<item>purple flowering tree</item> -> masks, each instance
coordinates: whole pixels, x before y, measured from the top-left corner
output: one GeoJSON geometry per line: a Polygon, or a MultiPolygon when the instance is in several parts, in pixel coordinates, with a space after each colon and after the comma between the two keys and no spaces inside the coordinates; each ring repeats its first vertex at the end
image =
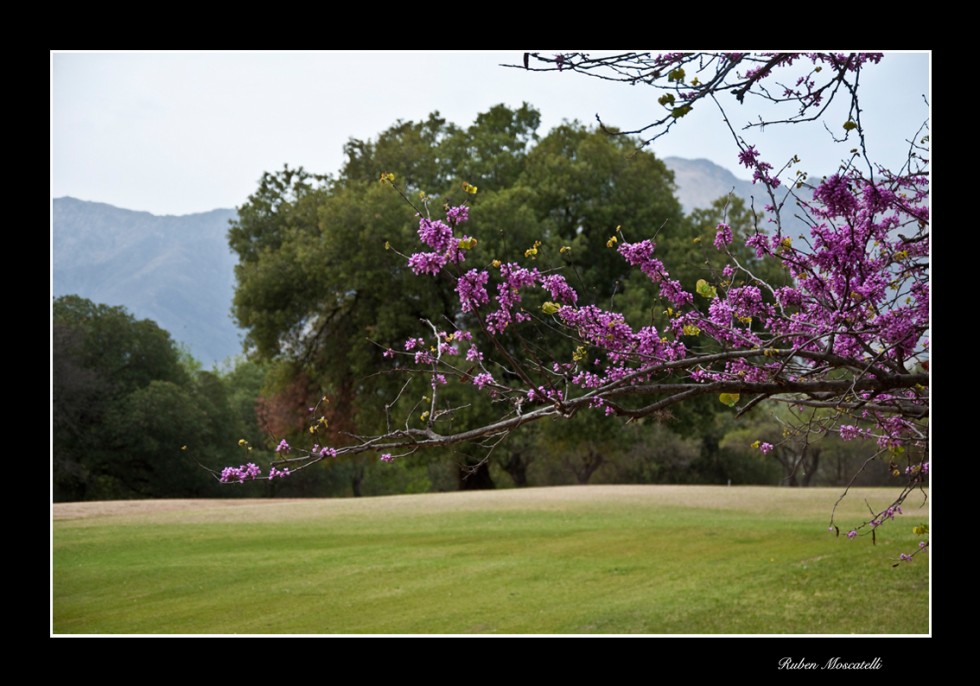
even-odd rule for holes
{"type": "MultiPolygon", "coordinates": [[[[709,395],[739,415],[764,402],[783,404],[795,419],[788,437],[806,442],[807,436],[834,434],[867,444],[867,460],[886,460],[901,485],[892,504],[863,521],[845,524],[848,538],[868,534],[900,512],[905,497],[925,484],[929,469],[929,182],[927,129],[911,132],[905,164],[897,170],[877,166],[867,155],[858,86],[861,73],[884,58],[879,54],[780,53],[768,54],[627,54],[598,58],[579,53],[552,55],[528,53],[519,69],[569,72],[658,88],[664,115],[633,133],[648,142],[668,133],[695,107],[720,105],[721,95],[732,95],[738,104],[751,95],[788,108],[786,117],[753,125],[797,124],[821,120],[832,99],[847,100],[849,118],[828,136],[855,141],[851,156],[832,176],[815,181],[768,161],[729,125],[740,152],[737,160],[750,172],[766,202],[748,236],[737,237],[725,221],[718,224],[712,247],[724,258],[724,268],[683,283],[658,256],[655,225],[629,236],[619,226],[609,226],[607,249],[657,294],[664,317],[634,321],[584,297],[564,270],[539,267],[537,242],[521,255],[481,254],[480,236],[467,234],[468,205],[402,196],[418,211],[417,246],[385,246],[404,253],[405,265],[420,279],[438,279],[453,291],[458,315],[444,322],[421,321],[417,335],[388,345],[385,355],[399,371],[426,380],[424,403],[392,397],[384,433],[354,437],[345,445],[297,449],[281,444],[269,478],[280,478],[325,459],[372,452],[388,463],[431,447],[477,441],[490,453],[508,435],[533,422],[590,413],[621,421],[651,416],[692,399],[709,395]],[[499,410],[493,421],[463,426],[464,407],[451,402],[453,385],[476,389],[499,410]],[[789,277],[781,286],[762,278],[759,264],[774,263],[789,277]],[[783,218],[792,211],[808,224],[804,234],[784,228],[783,218]]],[[[223,481],[263,478],[252,464],[225,471],[223,481]]],[[[401,193],[396,170],[383,170],[380,181],[401,193]]],[[[759,440],[753,446],[765,454],[781,448],[778,442],[759,440]]],[[[479,190],[463,183],[463,197],[479,190]]],[[[841,533],[832,515],[830,530],[841,533]]]]}

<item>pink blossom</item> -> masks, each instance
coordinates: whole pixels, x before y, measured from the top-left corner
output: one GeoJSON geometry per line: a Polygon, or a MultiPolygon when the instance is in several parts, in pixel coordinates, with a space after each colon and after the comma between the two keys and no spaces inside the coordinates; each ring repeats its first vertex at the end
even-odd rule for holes
{"type": "Polygon", "coordinates": [[[733,239],[732,231],[729,225],[725,223],[720,223],[717,227],[716,236],[713,243],[718,250],[722,250],[726,246],[732,243],[733,239]]]}
{"type": "Polygon", "coordinates": [[[473,385],[474,385],[481,389],[488,384],[494,384],[495,382],[491,374],[487,373],[481,373],[474,377],[472,381],[473,385]]]}

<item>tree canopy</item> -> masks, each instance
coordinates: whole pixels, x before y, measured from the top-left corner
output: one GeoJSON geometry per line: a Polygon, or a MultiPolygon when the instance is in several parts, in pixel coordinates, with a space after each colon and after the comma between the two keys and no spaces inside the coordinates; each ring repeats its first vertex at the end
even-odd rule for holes
{"type": "MultiPolygon", "coordinates": [[[[421,279],[404,267],[406,256],[399,251],[416,241],[417,214],[468,197],[469,229],[487,266],[495,255],[523,254],[542,271],[569,271],[582,294],[594,302],[616,302],[649,314],[654,293],[641,282],[626,283],[630,274],[605,246],[613,221],[630,230],[649,232],[667,224],[677,246],[669,251],[684,256],[694,230],[682,213],[674,194],[673,178],[662,162],[624,137],[614,137],[568,122],[539,137],[539,113],[528,105],[514,110],[501,105],[481,114],[465,130],[447,123],[435,113],[423,122],[399,122],[372,141],[351,140],[346,147],[348,160],[336,178],[288,168],[265,176],[230,231],[230,243],[239,255],[235,311],[257,356],[291,367],[285,378],[306,377],[311,404],[325,391],[333,400],[323,437],[383,431],[386,409],[405,381],[404,368],[392,369],[385,352],[415,334],[422,319],[451,329],[466,318],[445,279],[421,279]],[[397,169],[402,197],[378,182],[379,169],[397,169]],[[463,183],[479,193],[465,193],[463,183]]],[[[500,365],[510,358],[562,344],[562,335],[543,326],[532,335],[505,342],[498,352],[500,365]]],[[[453,390],[453,401],[464,406],[472,422],[492,417],[494,405],[470,386],[453,390]]],[[[482,482],[474,473],[464,473],[463,488],[482,482]]],[[[484,463],[481,455],[463,462],[484,463]]]]}

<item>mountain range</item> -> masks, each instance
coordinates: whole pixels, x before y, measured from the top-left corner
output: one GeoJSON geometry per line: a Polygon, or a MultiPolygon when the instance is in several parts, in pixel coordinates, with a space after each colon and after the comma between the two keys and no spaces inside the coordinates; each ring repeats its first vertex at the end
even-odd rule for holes
{"type": "Polygon", "coordinates": [[[53,201],[53,226],[52,259],[54,295],[77,294],[98,303],[124,306],[138,319],[152,319],[188,348],[193,356],[208,367],[242,351],[239,332],[230,315],[234,285],[234,267],[237,258],[229,249],[226,237],[229,221],[237,216],[234,209],[221,209],[181,216],[156,216],[149,213],[121,209],[110,205],[64,197],[53,201]]]}
{"type": "MultiPolygon", "coordinates": [[[[229,249],[226,236],[230,221],[237,217],[234,208],[180,216],[161,216],[68,197],[54,199],[52,239],[53,296],[76,294],[98,303],[124,306],[137,318],[154,320],[208,368],[242,352],[241,335],[230,314],[233,296],[235,255],[229,249]]],[[[671,156],[663,161],[675,173],[677,196],[686,212],[709,205],[713,200],[732,191],[748,199],[759,188],[706,159],[690,160],[671,156]]]]}
{"type": "Polygon", "coordinates": [[[761,207],[764,196],[752,181],[737,178],[728,170],[706,159],[688,159],[676,157],[667,157],[662,160],[674,174],[677,190],[676,195],[686,214],[696,209],[710,206],[713,201],[732,192],[747,200],[755,194],[757,207],[761,207]]]}

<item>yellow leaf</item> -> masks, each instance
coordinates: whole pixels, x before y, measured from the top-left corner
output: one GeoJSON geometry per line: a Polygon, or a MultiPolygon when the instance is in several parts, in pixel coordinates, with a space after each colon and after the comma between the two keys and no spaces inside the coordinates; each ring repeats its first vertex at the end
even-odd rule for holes
{"type": "Polygon", "coordinates": [[[703,279],[699,279],[696,283],[696,292],[703,297],[710,299],[717,297],[717,293],[716,288],[703,279]]]}
{"type": "Polygon", "coordinates": [[[719,397],[720,402],[730,407],[734,407],[739,400],[741,394],[735,393],[721,393],[719,397]]]}

